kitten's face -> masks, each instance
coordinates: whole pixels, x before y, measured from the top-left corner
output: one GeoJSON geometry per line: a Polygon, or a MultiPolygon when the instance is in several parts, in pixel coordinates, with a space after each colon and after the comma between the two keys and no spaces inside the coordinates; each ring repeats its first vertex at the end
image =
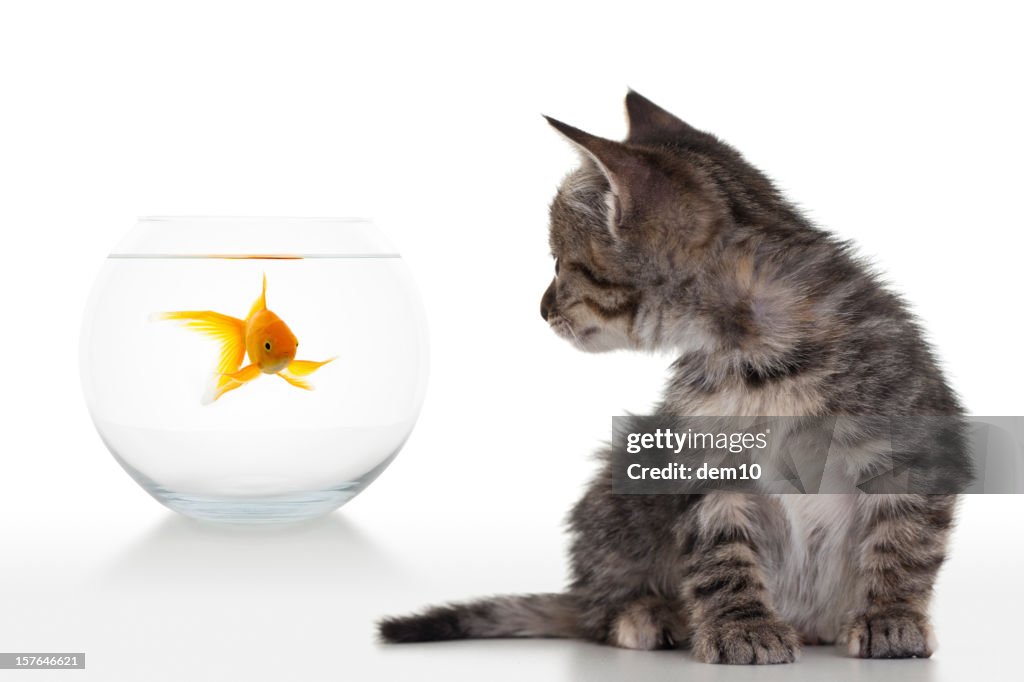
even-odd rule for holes
{"type": "Polygon", "coordinates": [[[737,224],[753,212],[769,210],[776,196],[770,182],[729,147],[710,135],[696,130],[632,91],[626,100],[631,132],[625,143],[602,139],[549,118],[550,123],[576,145],[583,157],[582,166],[567,176],[550,206],[550,243],[556,266],[555,276],[541,300],[541,314],[554,331],[582,350],[592,352],[626,349],[690,348],[707,345],[709,336],[707,320],[715,290],[728,285],[728,271],[744,267],[723,257],[722,245],[742,234],[737,224]]]}
{"type": "Polygon", "coordinates": [[[643,297],[642,289],[623,265],[615,240],[607,230],[608,214],[616,208],[609,204],[610,187],[606,178],[594,164],[587,163],[566,178],[551,206],[551,249],[555,262],[555,275],[541,301],[541,314],[555,332],[582,350],[596,352],[641,346],[636,330],[636,323],[643,297]]]}

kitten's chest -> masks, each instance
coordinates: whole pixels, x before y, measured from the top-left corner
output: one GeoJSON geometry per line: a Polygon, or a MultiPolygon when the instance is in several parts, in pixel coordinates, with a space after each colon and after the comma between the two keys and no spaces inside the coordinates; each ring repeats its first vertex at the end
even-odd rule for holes
{"type": "Polygon", "coordinates": [[[849,610],[857,599],[857,585],[853,555],[855,530],[856,495],[807,495],[793,494],[775,496],[785,519],[783,537],[778,538],[777,553],[768,579],[772,589],[773,602],[781,617],[794,625],[807,640],[834,641],[849,610]]]}
{"type": "MultiPolygon", "coordinates": [[[[682,390],[671,396],[671,405],[681,414],[692,416],[724,416],[799,415],[820,414],[825,402],[821,389],[821,377],[812,371],[786,381],[753,388],[740,379],[723,380],[714,391],[682,390]]],[[[703,378],[700,372],[694,372],[686,385],[702,385],[703,378]]]]}

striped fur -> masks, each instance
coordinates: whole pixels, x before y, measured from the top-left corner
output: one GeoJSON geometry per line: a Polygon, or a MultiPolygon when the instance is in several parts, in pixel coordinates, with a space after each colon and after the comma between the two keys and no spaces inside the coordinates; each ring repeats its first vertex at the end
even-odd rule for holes
{"type": "MultiPolygon", "coordinates": [[[[950,473],[936,464],[939,452],[962,462],[963,441],[954,423],[962,410],[909,310],[844,243],[815,227],[734,149],[631,92],[626,101],[631,130],[625,142],[614,142],[550,121],[582,153],[582,166],[567,177],[551,206],[551,244],[556,274],[541,301],[541,313],[553,331],[584,351],[667,349],[677,354],[658,413],[685,416],[951,415],[955,426],[943,434],[921,433],[912,451],[897,453],[940,478],[950,473]]],[[[478,637],[575,637],[636,650],[688,646],[699,660],[716,663],[786,663],[798,658],[801,642],[841,644],[854,657],[925,657],[935,648],[927,607],[953,521],[956,497],[911,495],[755,495],[719,492],[703,495],[613,495],[607,452],[605,462],[570,517],[572,580],[565,594],[504,597],[434,608],[417,615],[383,620],[379,632],[386,641],[401,642],[478,637]]],[[[829,475],[854,477],[879,463],[877,435],[853,427],[843,435],[842,464],[829,475]]],[[[793,457],[821,458],[824,453],[789,443],[793,457]]]]}

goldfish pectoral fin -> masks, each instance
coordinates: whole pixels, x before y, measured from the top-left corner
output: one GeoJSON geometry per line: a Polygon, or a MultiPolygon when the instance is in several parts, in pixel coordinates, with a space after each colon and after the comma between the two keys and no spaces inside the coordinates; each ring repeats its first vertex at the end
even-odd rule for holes
{"type": "Polygon", "coordinates": [[[235,381],[231,379],[227,379],[227,381],[223,381],[219,380],[211,385],[202,398],[202,404],[206,405],[214,402],[226,393],[241,387],[244,383],[235,381]]]}
{"type": "Polygon", "coordinates": [[[314,390],[314,387],[310,383],[291,374],[287,368],[278,373],[279,376],[290,384],[299,388],[306,390],[314,390]]]}
{"type": "Polygon", "coordinates": [[[229,374],[223,374],[216,376],[203,398],[203,404],[208,404],[214,402],[227,392],[234,390],[246,384],[259,376],[260,370],[257,365],[252,364],[236,372],[229,374]]]}
{"type": "Polygon", "coordinates": [[[308,376],[320,368],[337,358],[331,358],[322,362],[301,360],[295,360],[290,363],[287,368],[287,372],[296,377],[308,376]]]}
{"type": "Polygon", "coordinates": [[[183,321],[188,328],[195,330],[221,343],[220,354],[215,372],[218,375],[231,374],[238,371],[245,356],[245,322],[236,318],[210,311],[176,311],[156,314],[157,319],[183,321]]]}
{"type": "Polygon", "coordinates": [[[261,372],[260,368],[255,364],[251,364],[236,372],[222,375],[222,378],[228,379],[243,384],[251,381],[259,376],[261,372]]]}

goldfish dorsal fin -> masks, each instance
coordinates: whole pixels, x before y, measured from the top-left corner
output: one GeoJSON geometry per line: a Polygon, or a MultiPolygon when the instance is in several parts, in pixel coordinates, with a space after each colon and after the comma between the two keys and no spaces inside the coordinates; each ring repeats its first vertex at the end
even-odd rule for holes
{"type": "Polygon", "coordinates": [[[253,305],[248,316],[251,317],[262,310],[266,310],[266,287],[267,285],[265,272],[263,276],[262,290],[260,296],[253,305]]]}

